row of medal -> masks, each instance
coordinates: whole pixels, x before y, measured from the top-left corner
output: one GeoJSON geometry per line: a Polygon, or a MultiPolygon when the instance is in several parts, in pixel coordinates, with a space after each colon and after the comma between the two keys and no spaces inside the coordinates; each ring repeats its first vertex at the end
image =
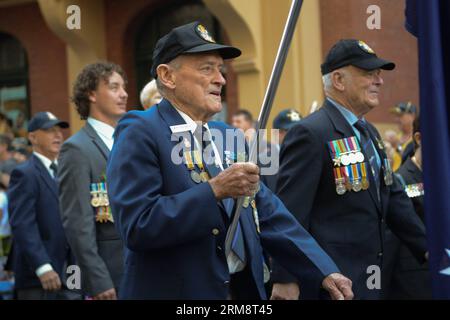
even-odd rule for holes
{"type": "Polygon", "coordinates": [[[336,193],[339,195],[344,195],[347,191],[351,191],[358,192],[362,190],[367,190],[369,187],[369,180],[367,174],[367,163],[363,162],[364,163],[359,163],[350,165],[343,167],[337,167],[333,168],[336,187],[336,193]]]}
{"type": "Polygon", "coordinates": [[[202,182],[207,182],[210,178],[209,174],[206,171],[202,161],[202,158],[200,153],[199,150],[194,150],[190,151],[183,151],[185,163],[190,173],[190,176],[193,181],[198,184],[202,182]],[[200,173],[195,170],[195,165],[197,165],[200,170],[200,173]]]}
{"type": "Polygon", "coordinates": [[[328,144],[333,161],[333,165],[339,167],[342,165],[345,166],[358,163],[363,163],[365,159],[360,147],[358,141],[355,136],[350,137],[331,141],[329,141],[328,144]]]}
{"type": "Polygon", "coordinates": [[[406,185],[405,188],[405,190],[409,198],[413,198],[421,196],[425,195],[424,194],[424,188],[423,183],[418,183],[416,184],[406,185]]]}
{"type": "Polygon", "coordinates": [[[98,183],[91,183],[90,189],[91,197],[91,205],[95,208],[96,214],[96,221],[102,223],[109,222],[114,222],[110,206],[109,205],[109,201],[107,191],[107,187],[105,182],[100,182],[98,183]]]}

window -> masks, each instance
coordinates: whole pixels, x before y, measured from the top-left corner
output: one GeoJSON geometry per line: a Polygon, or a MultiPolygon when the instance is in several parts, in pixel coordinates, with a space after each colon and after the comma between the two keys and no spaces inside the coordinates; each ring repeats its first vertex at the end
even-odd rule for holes
{"type": "MultiPolygon", "coordinates": [[[[9,119],[11,128],[17,136],[21,136],[26,135],[26,124],[30,114],[28,94],[28,69],[26,53],[19,41],[10,35],[4,33],[0,33],[0,112],[9,119]]],[[[8,132],[9,130],[7,123],[0,122],[0,133],[8,132]]],[[[0,114],[0,120],[3,118],[0,114]]]]}

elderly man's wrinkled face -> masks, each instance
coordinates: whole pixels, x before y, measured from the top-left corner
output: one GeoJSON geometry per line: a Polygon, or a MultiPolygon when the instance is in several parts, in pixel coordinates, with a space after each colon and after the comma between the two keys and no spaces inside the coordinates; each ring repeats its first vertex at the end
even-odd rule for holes
{"type": "Polygon", "coordinates": [[[206,53],[204,54],[193,54],[181,56],[179,60],[179,67],[173,70],[173,76],[175,87],[173,93],[176,100],[182,107],[188,110],[191,117],[194,116],[195,120],[200,120],[205,121],[216,113],[220,112],[222,108],[221,99],[221,95],[222,87],[227,83],[222,74],[224,65],[222,57],[217,53],[206,53]]]}
{"type": "Polygon", "coordinates": [[[356,112],[364,114],[379,105],[379,96],[380,88],[383,83],[383,79],[381,77],[381,70],[377,69],[369,71],[351,66],[349,66],[344,73],[344,93],[349,103],[356,112]]]}
{"type": "Polygon", "coordinates": [[[58,155],[63,142],[63,135],[60,126],[55,126],[48,129],[40,129],[29,133],[29,139],[33,146],[34,151],[38,152],[45,156],[51,160],[55,159],[58,155]]]}

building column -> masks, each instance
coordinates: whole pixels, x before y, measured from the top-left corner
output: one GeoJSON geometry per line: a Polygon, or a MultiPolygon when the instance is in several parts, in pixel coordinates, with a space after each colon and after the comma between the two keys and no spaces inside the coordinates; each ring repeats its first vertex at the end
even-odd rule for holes
{"type": "MultiPolygon", "coordinates": [[[[72,91],[72,87],[78,74],[85,65],[100,60],[106,59],[104,8],[103,0],[38,0],[39,5],[42,14],[49,27],[66,45],[66,57],[68,69],[68,78],[67,80],[70,96],[72,91]],[[67,19],[72,15],[66,11],[70,5],[76,5],[80,8],[81,24],[81,29],[74,29],[72,30],[67,27],[67,19]]],[[[68,105],[70,112],[70,121],[72,134],[77,131],[85,124],[81,120],[72,102],[68,100],[68,105]]]]}

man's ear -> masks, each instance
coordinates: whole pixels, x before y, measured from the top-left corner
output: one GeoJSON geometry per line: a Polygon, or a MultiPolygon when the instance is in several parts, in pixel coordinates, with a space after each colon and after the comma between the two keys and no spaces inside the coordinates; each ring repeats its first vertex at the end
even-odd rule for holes
{"type": "Polygon", "coordinates": [[[415,132],[413,136],[413,138],[416,143],[420,148],[421,145],[421,133],[419,132],[415,132]]]}
{"type": "Polygon", "coordinates": [[[345,90],[345,83],[344,78],[345,76],[343,71],[339,70],[336,70],[332,72],[331,79],[333,86],[337,91],[341,92],[345,90]]]}
{"type": "Polygon", "coordinates": [[[28,134],[28,138],[31,143],[34,144],[36,143],[36,137],[35,132],[29,132],[28,134]]]}
{"type": "Polygon", "coordinates": [[[92,103],[96,103],[96,92],[94,91],[92,91],[88,93],[88,97],[90,102],[92,103]]]}
{"type": "Polygon", "coordinates": [[[170,89],[175,89],[176,87],[176,82],[175,84],[176,77],[175,73],[174,73],[172,68],[169,65],[165,64],[160,64],[157,68],[157,74],[160,82],[166,87],[170,89]]]}

